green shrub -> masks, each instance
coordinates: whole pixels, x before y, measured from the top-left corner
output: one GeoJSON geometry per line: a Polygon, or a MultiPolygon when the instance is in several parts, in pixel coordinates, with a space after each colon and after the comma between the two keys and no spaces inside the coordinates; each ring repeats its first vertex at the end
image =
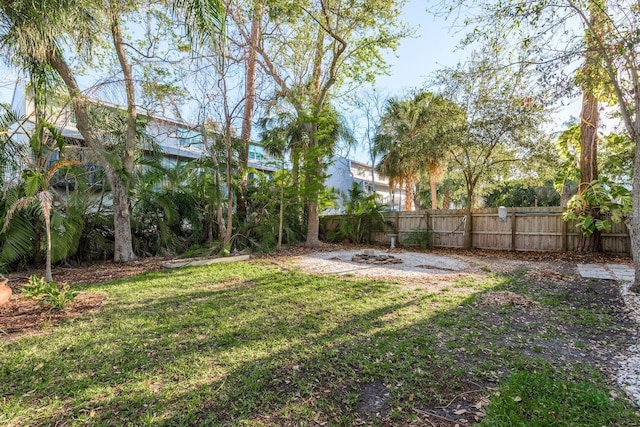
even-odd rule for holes
{"type": "Polygon", "coordinates": [[[55,310],[61,310],[70,303],[74,302],[77,292],[72,290],[68,284],[64,284],[59,286],[52,282],[47,282],[42,278],[32,275],[29,279],[27,284],[21,288],[21,293],[29,298],[38,300],[43,304],[55,310]]]}
{"type": "Polygon", "coordinates": [[[424,230],[420,231],[415,231],[410,233],[408,237],[403,241],[407,245],[412,245],[419,246],[421,250],[427,249],[432,247],[433,241],[433,232],[424,230]]]}
{"type": "Polygon", "coordinates": [[[37,299],[47,292],[48,286],[49,288],[49,283],[42,278],[33,275],[28,278],[28,283],[21,288],[20,292],[27,297],[33,299],[37,299]]]}
{"type": "Polygon", "coordinates": [[[45,293],[43,298],[43,302],[50,307],[55,310],[61,310],[65,308],[69,303],[74,303],[77,292],[72,290],[68,284],[64,284],[60,286],[56,286],[53,282],[49,282],[51,286],[50,287],[47,293],[45,293]]]}
{"type": "Polygon", "coordinates": [[[342,240],[347,239],[354,243],[371,242],[371,232],[376,231],[384,231],[387,222],[384,217],[383,213],[388,207],[377,200],[377,195],[374,193],[366,195],[360,186],[354,182],[345,200],[345,214],[341,217],[336,234],[333,236],[332,240],[342,240]]]}
{"type": "Polygon", "coordinates": [[[583,194],[573,196],[569,201],[567,205],[567,210],[563,215],[564,221],[576,221],[576,226],[583,236],[590,236],[597,231],[610,230],[613,223],[619,223],[631,212],[632,200],[632,193],[624,186],[610,181],[605,178],[601,178],[591,182],[589,187],[583,194]]]}

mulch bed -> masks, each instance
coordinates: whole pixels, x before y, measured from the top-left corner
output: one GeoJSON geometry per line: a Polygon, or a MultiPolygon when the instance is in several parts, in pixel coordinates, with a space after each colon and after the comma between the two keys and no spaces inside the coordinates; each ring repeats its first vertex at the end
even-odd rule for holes
{"type": "MultiPolygon", "coordinates": [[[[7,276],[10,280],[8,284],[13,290],[13,295],[9,302],[0,308],[0,339],[14,339],[21,336],[39,334],[65,321],[70,321],[88,312],[99,310],[106,296],[102,294],[87,292],[80,292],[73,303],[66,306],[64,310],[53,310],[36,300],[27,298],[20,294],[19,289],[27,282],[29,277],[33,275],[43,278],[44,270],[40,269],[32,269],[25,271],[11,274],[7,276]]],[[[161,270],[161,258],[148,258],[126,263],[105,262],[80,266],[56,266],[53,270],[53,277],[56,283],[60,284],[101,283],[131,277],[149,271],[161,270]]]]}

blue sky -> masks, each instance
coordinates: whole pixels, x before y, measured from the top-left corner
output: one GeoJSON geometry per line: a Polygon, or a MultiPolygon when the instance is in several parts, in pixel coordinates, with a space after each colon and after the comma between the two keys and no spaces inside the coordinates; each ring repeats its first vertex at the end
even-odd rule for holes
{"type": "Polygon", "coordinates": [[[391,75],[379,77],[377,86],[391,93],[396,93],[404,90],[422,86],[431,73],[441,68],[454,66],[464,58],[464,53],[455,49],[461,36],[454,34],[449,30],[451,23],[443,18],[436,18],[431,14],[427,12],[424,0],[409,0],[403,9],[403,20],[416,29],[416,37],[404,39],[396,53],[387,53],[386,58],[392,66],[391,75]]]}
{"type": "MultiPolygon", "coordinates": [[[[390,93],[396,93],[422,85],[429,74],[443,66],[454,66],[461,57],[461,53],[455,51],[456,43],[456,37],[450,34],[448,29],[449,23],[440,18],[436,19],[425,11],[425,0],[410,0],[405,6],[403,13],[405,21],[411,26],[417,28],[416,38],[402,40],[400,47],[396,53],[387,53],[386,58],[392,66],[391,75],[380,77],[377,86],[385,89],[390,93]]],[[[4,66],[0,64],[0,101],[10,102],[12,85],[6,85],[16,78],[14,73],[10,73],[4,66]]]]}
{"type": "MultiPolygon", "coordinates": [[[[458,41],[464,34],[456,34],[450,29],[452,22],[441,17],[435,17],[426,11],[426,2],[422,0],[409,0],[403,9],[403,20],[416,30],[415,37],[405,39],[401,41],[399,48],[395,53],[389,52],[385,56],[391,67],[391,75],[379,77],[376,86],[384,93],[392,95],[399,95],[410,89],[423,86],[428,78],[434,71],[447,67],[452,67],[464,60],[465,53],[457,48],[458,41]]],[[[0,64],[0,102],[10,102],[13,88],[12,82],[15,82],[15,74],[9,72],[6,67],[0,64]]],[[[580,107],[573,104],[558,115],[556,120],[559,124],[571,115],[578,116],[580,107]]],[[[359,160],[366,161],[366,156],[361,149],[351,153],[359,160]]]]}

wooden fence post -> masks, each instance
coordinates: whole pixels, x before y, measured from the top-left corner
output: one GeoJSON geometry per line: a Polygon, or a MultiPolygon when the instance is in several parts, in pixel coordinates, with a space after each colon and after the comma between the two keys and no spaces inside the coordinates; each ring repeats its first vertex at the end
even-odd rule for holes
{"type": "Polygon", "coordinates": [[[511,241],[511,251],[516,251],[516,211],[517,210],[513,209],[512,214],[512,220],[511,241]]]}
{"type": "Polygon", "coordinates": [[[562,217],[562,212],[559,217],[561,222],[562,222],[562,244],[561,242],[562,247],[561,248],[562,252],[566,252],[568,249],[568,225],[567,221],[564,221],[562,217]]]}

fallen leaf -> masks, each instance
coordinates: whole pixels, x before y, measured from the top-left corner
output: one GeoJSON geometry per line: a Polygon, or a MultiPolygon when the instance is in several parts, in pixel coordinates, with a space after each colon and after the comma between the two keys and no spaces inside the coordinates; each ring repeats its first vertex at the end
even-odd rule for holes
{"type": "Polygon", "coordinates": [[[454,411],[454,414],[457,415],[461,415],[467,412],[467,410],[465,409],[461,409],[454,411]]]}
{"type": "Polygon", "coordinates": [[[519,396],[517,396],[512,399],[516,402],[521,402],[522,400],[523,399],[519,396]]]}

